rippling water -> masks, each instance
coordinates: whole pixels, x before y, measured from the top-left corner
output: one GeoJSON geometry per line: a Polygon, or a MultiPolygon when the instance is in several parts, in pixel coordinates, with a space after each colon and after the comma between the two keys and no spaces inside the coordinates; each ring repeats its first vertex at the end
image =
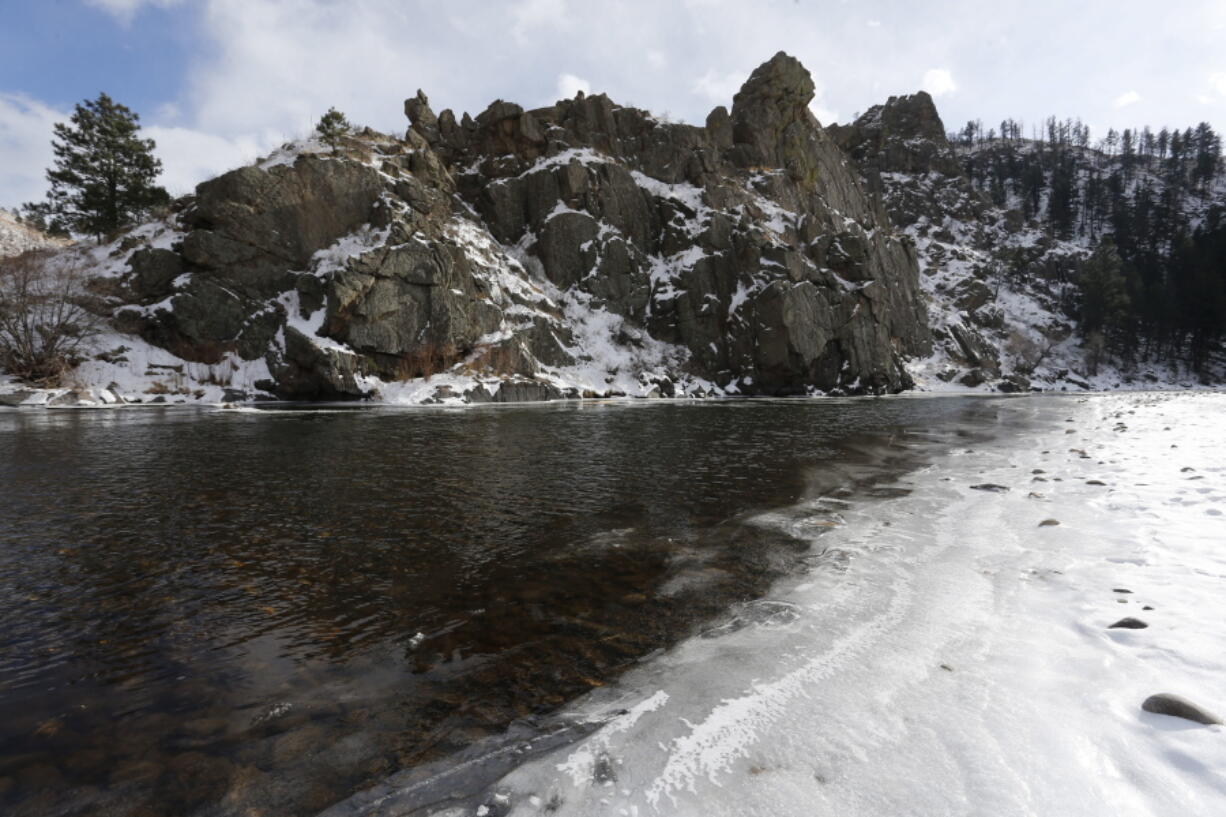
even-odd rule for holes
{"type": "Polygon", "coordinates": [[[717,620],[730,604],[759,596],[773,578],[813,557],[802,544],[748,523],[753,514],[820,493],[889,495],[893,479],[936,444],[993,430],[996,402],[980,398],[586,404],[455,410],[0,412],[0,807],[11,814],[311,814],[400,768],[440,757],[600,685],[645,656],[717,620]]]}

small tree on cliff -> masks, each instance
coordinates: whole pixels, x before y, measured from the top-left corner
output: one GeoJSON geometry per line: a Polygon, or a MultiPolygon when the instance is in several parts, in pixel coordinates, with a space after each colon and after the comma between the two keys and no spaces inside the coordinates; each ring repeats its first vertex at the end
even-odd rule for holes
{"type": "Polygon", "coordinates": [[[321,118],[316,127],[316,131],[321,139],[335,152],[339,145],[341,139],[350,132],[352,127],[344,115],[344,114],[331,107],[321,118]]]}
{"type": "Polygon", "coordinates": [[[96,99],[77,104],[69,124],[56,123],[52,143],[55,160],[46,175],[50,188],[46,202],[25,205],[26,212],[33,218],[44,217],[51,232],[73,231],[102,237],[141,218],[152,208],[170,201],[167,192],[155,183],[163,165],[153,154],[154,140],[139,138],[139,116],[104,93],[96,99]]]}

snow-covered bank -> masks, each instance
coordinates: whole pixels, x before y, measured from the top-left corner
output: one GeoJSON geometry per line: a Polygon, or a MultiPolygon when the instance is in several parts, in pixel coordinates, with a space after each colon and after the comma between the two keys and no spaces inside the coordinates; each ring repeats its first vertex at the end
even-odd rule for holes
{"type": "Polygon", "coordinates": [[[1226,631],[1223,622],[1226,446],[1226,394],[1200,393],[1017,398],[1004,407],[998,440],[947,453],[908,479],[908,496],[844,507],[827,497],[760,519],[813,540],[815,569],[776,588],[756,626],[720,629],[684,643],[626,678],[618,688],[579,704],[579,714],[600,718],[625,710],[589,738],[510,773],[479,804],[452,814],[771,815],[1218,815],[1226,809],[1226,740],[1223,730],[1141,711],[1141,701],[1155,692],[1174,692],[1226,715],[1226,631]],[[1110,629],[1124,615],[1146,620],[1148,629],[1110,629]]]}

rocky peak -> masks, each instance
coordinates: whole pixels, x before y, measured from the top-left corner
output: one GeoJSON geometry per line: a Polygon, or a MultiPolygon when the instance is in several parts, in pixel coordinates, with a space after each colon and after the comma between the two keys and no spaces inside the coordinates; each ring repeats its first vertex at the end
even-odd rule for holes
{"type": "Polygon", "coordinates": [[[780,51],[768,61],[757,68],[734,97],[731,116],[734,147],[733,161],[744,167],[764,166],[788,168],[792,178],[799,181],[810,175],[812,169],[800,156],[812,152],[810,142],[819,126],[807,107],[813,98],[815,89],[811,75],[799,61],[780,51]]]}
{"type": "Polygon", "coordinates": [[[430,106],[428,99],[422,90],[418,89],[416,96],[404,101],[404,111],[411,124],[411,129],[423,136],[432,146],[440,141],[440,123],[430,106]]]}
{"type": "Polygon", "coordinates": [[[948,146],[945,128],[940,118],[933,100],[927,92],[921,90],[915,94],[904,96],[892,96],[880,107],[880,119],[883,127],[903,138],[915,138],[928,140],[942,147],[948,146]]]}
{"type": "Polygon", "coordinates": [[[755,69],[733,98],[733,117],[738,118],[767,107],[783,110],[805,109],[812,100],[815,92],[815,87],[810,72],[795,58],[781,51],[755,69]]]}
{"type": "Polygon", "coordinates": [[[927,92],[921,91],[911,95],[892,96],[882,105],[875,105],[850,125],[832,127],[830,131],[835,140],[860,166],[866,173],[877,172],[924,173],[932,170],[948,176],[960,176],[961,169],[948,142],[945,129],[932,98],[927,92]]]}

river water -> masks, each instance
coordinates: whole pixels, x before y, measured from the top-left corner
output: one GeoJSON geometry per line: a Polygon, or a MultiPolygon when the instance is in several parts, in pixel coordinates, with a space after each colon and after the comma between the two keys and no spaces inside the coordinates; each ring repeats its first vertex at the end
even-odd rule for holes
{"type": "Polygon", "coordinates": [[[907,493],[897,481],[937,451],[991,437],[1001,430],[1007,398],[943,397],[833,400],[590,403],[460,409],[0,411],[0,812],[14,815],[315,814],[405,768],[432,762],[553,711],[684,638],[781,611],[755,602],[776,579],[821,561],[810,540],[752,523],[764,512],[827,496],[830,520],[814,517],[817,532],[851,505],[907,493]]]}

